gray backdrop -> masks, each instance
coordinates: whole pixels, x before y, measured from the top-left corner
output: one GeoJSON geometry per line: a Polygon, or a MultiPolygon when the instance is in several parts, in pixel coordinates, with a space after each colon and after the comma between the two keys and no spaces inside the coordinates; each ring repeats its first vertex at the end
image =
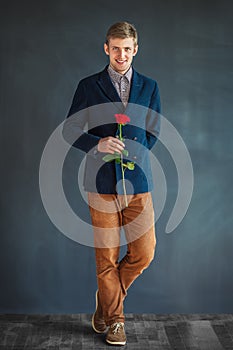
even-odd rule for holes
{"type": "MultiPolygon", "coordinates": [[[[106,30],[113,23],[120,20],[133,21],[139,32],[141,47],[133,65],[140,72],[157,80],[160,87],[163,114],[176,127],[188,147],[194,167],[194,190],[191,205],[183,221],[173,233],[165,234],[165,228],[176,198],[177,190],[177,174],[174,163],[163,145],[159,143],[154,151],[166,174],[168,194],[164,210],[157,224],[157,248],[155,260],[131,288],[125,306],[125,312],[182,313],[221,313],[233,312],[232,215],[233,192],[232,187],[233,151],[232,89],[233,29],[233,7],[231,1],[146,0],[142,2],[83,1],[80,5],[77,0],[23,1],[1,1],[1,88],[0,92],[1,110],[0,130],[1,134],[1,175],[0,312],[29,313],[67,313],[92,312],[94,307],[94,293],[96,288],[94,254],[93,249],[77,243],[68,238],[57,229],[49,219],[41,201],[39,189],[39,164],[44,147],[51,133],[65,118],[79,79],[101,70],[107,62],[102,48],[106,30]]],[[[81,215],[88,220],[87,206],[83,206],[77,188],[77,164],[73,163],[77,156],[71,151],[67,159],[67,170],[64,179],[64,187],[74,210],[80,210],[81,215]]]]}

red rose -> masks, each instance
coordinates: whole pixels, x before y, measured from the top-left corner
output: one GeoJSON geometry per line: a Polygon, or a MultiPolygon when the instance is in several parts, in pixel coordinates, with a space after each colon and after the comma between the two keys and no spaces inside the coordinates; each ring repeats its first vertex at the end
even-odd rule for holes
{"type": "Polygon", "coordinates": [[[115,114],[116,122],[119,124],[127,124],[125,123],[130,122],[130,119],[127,115],[123,114],[115,114]]]}

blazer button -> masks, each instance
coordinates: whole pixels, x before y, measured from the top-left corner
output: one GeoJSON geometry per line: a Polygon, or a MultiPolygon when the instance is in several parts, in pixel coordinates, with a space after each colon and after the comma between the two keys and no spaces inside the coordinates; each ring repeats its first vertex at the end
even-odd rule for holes
{"type": "Polygon", "coordinates": [[[133,159],[137,159],[137,156],[133,156],[133,159]]]}

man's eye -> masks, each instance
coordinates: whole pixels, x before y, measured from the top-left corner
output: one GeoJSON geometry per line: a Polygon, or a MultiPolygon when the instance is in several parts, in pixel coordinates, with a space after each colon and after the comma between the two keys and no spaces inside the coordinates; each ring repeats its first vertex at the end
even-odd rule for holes
{"type": "Polygon", "coordinates": [[[130,52],[131,50],[131,48],[126,48],[125,51],[130,52]]]}

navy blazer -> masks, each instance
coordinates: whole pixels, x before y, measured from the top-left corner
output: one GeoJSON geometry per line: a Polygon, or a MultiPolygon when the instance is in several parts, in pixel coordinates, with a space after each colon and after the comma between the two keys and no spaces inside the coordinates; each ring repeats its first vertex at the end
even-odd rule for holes
{"type": "Polygon", "coordinates": [[[86,156],[86,161],[84,177],[84,189],[90,192],[94,192],[114,194],[123,194],[121,166],[114,161],[106,163],[103,160],[104,153],[97,152],[97,144],[101,138],[109,136],[118,137],[118,129],[114,115],[117,113],[124,113],[130,117],[130,122],[123,126],[123,132],[124,142],[129,153],[125,161],[132,161],[136,164],[134,170],[126,169],[125,174],[127,194],[133,194],[151,191],[153,187],[149,155],[149,151],[155,143],[159,134],[160,122],[160,99],[158,85],[155,81],[138,73],[133,69],[129,99],[125,109],[105,67],[103,71],[86,78],[80,81],[77,88],[66,120],[63,129],[63,135],[66,140],[75,147],[83,151],[86,156]]]}

